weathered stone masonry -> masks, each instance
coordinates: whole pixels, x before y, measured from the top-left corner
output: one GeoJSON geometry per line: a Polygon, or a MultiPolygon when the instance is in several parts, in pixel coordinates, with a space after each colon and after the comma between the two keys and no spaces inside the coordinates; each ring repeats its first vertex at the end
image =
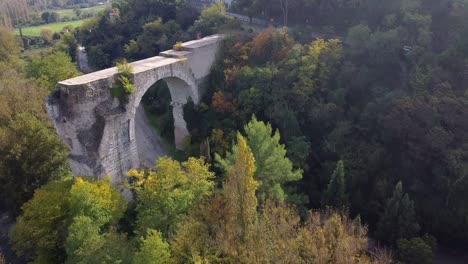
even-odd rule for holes
{"type": "Polygon", "coordinates": [[[175,141],[177,148],[182,149],[184,138],[189,135],[183,115],[183,108],[189,97],[198,105],[203,92],[218,48],[223,36],[215,35],[198,40],[182,43],[183,51],[170,50],[163,52],[158,56],[131,63],[133,70],[132,79],[135,85],[136,91],[128,96],[128,103],[121,103],[118,98],[113,97],[110,90],[116,83],[117,68],[111,68],[63,81],[59,83],[61,89],[47,98],[47,108],[50,116],[54,122],[58,134],[71,149],[69,160],[74,175],[90,175],[98,177],[111,176],[114,182],[122,178],[128,170],[139,166],[139,160],[135,135],[135,113],[146,91],[159,80],[164,80],[167,84],[171,93],[175,128],[175,141]]]}

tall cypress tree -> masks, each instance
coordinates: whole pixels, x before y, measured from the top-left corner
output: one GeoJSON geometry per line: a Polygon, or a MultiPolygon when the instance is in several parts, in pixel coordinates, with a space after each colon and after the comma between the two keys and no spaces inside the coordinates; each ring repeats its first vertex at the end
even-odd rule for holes
{"type": "Polygon", "coordinates": [[[387,201],[385,210],[378,223],[377,228],[376,235],[378,239],[391,245],[394,245],[398,239],[414,237],[420,229],[419,223],[417,223],[414,206],[414,202],[409,198],[408,194],[403,192],[402,182],[398,182],[393,193],[393,196],[387,201]]]}
{"type": "Polygon", "coordinates": [[[341,159],[337,164],[336,168],[331,178],[327,188],[323,196],[322,203],[323,206],[329,206],[337,208],[345,208],[348,204],[348,194],[346,193],[345,170],[344,163],[341,159]]]}
{"type": "Polygon", "coordinates": [[[224,185],[224,194],[226,205],[226,231],[221,235],[225,237],[221,241],[227,242],[222,246],[229,252],[235,256],[240,255],[244,244],[252,227],[255,223],[257,215],[257,199],[255,193],[258,186],[258,182],[254,180],[255,166],[255,159],[245,139],[238,133],[238,151],[236,152],[235,161],[230,169],[224,185]]]}

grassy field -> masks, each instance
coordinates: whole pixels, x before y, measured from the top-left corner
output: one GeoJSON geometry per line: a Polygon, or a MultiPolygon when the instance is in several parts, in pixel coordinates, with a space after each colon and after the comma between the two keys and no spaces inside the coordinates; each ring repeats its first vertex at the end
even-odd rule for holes
{"type": "MultiPolygon", "coordinates": [[[[70,25],[74,27],[78,27],[82,25],[86,20],[85,18],[84,20],[80,20],[54,23],[37,26],[23,28],[23,35],[28,36],[40,36],[41,31],[46,28],[51,30],[54,32],[59,32],[66,26],[70,25]]],[[[87,14],[91,14],[91,16],[95,16],[101,11],[108,7],[110,5],[100,5],[95,7],[85,8],[81,9],[82,13],[82,16],[86,16],[87,14]]],[[[67,17],[71,19],[75,19],[76,15],[73,9],[63,9],[59,10],[47,10],[50,12],[57,12],[61,18],[67,17]]],[[[15,32],[19,36],[19,30],[16,29],[15,32]]]]}
{"type": "MultiPolygon", "coordinates": [[[[82,8],[81,10],[82,16],[89,14],[90,14],[93,16],[95,16],[101,11],[110,6],[108,5],[100,5],[96,6],[88,8],[82,8]]],[[[76,15],[73,9],[63,9],[59,10],[47,10],[50,12],[57,12],[60,16],[61,19],[65,17],[67,17],[71,19],[76,18],[76,15]]]]}
{"type": "MultiPolygon", "coordinates": [[[[54,32],[59,32],[65,27],[69,25],[73,26],[74,27],[78,27],[82,25],[86,20],[80,20],[76,21],[63,22],[47,24],[44,25],[32,27],[27,27],[23,28],[23,35],[28,36],[40,36],[42,29],[49,29],[54,32]]],[[[15,28],[15,32],[18,36],[19,34],[19,30],[15,28]]]]}

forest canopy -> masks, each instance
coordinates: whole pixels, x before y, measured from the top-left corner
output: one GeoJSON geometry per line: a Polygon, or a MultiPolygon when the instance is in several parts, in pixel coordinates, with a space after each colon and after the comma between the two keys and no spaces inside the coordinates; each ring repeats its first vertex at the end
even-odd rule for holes
{"type": "MultiPolygon", "coordinates": [[[[330,0],[234,0],[229,11],[221,2],[198,12],[182,0],[134,0],[116,1],[106,10],[77,28],[55,33],[46,30],[37,38],[16,37],[9,28],[28,19],[31,11],[85,4],[97,4],[93,1],[0,1],[0,50],[0,210],[18,218],[10,233],[13,250],[23,259],[37,263],[348,263],[432,263],[440,248],[461,251],[468,246],[468,51],[468,0],[362,0],[352,1],[330,0]],[[133,168],[118,189],[109,178],[98,179],[88,176],[73,177],[67,160],[70,150],[56,134],[45,108],[45,98],[59,89],[56,82],[80,75],[76,65],[78,43],[84,46],[91,66],[97,69],[111,67],[120,61],[134,61],[153,56],[182,42],[217,33],[225,34],[200,105],[189,101],[184,109],[184,117],[191,136],[185,143],[185,151],[158,159],[152,168],[133,168]],[[227,11],[245,14],[250,23],[231,17],[227,11]],[[253,25],[260,18],[268,27],[253,25]]],[[[160,125],[160,132],[169,143],[173,140],[173,123],[170,93],[164,84],[158,83],[155,90],[142,100],[148,115],[160,125]]],[[[117,100],[120,107],[125,107],[125,100],[117,100]]]]}

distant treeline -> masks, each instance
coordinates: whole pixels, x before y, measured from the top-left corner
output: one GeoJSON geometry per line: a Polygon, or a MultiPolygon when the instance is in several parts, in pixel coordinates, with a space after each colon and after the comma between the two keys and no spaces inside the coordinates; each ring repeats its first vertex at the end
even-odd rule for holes
{"type": "Polygon", "coordinates": [[[0,0],[0,25],[11,28],[16,24],[23,22],[29,19],[30,10],[28,4],[25,0],[0,0]]]}

